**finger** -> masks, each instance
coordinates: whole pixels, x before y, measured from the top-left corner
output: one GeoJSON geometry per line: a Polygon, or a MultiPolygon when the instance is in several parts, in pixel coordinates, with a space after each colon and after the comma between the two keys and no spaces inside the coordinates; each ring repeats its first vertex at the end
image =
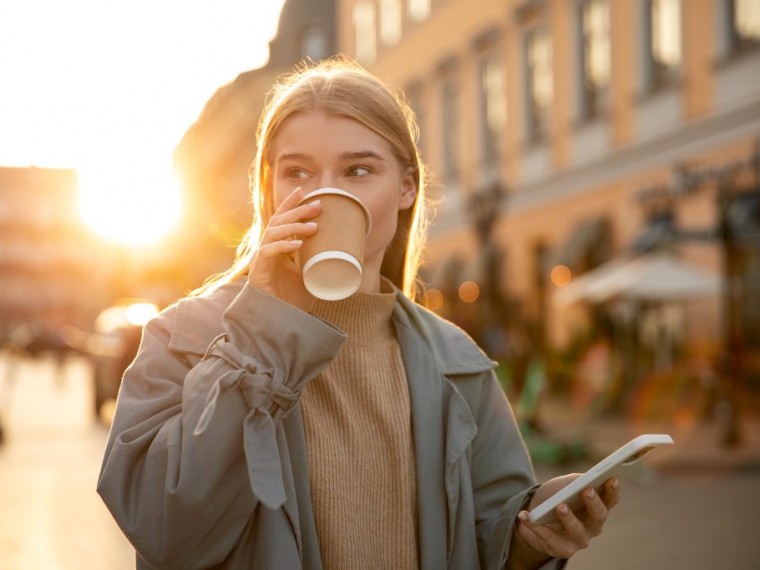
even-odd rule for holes
{"type": "Polygon", "coordinates": [[[536,529],[537,526],[530,522],[527,516],[527,512],[523,511],[518,516],[520,523],[518,524],[517,533],[523,541],[535,551],[550,555],[550,545],[544,537],[536,529]]]}
{"type": "Polygon", "coordinates": [[[303,222],[317,216],[320,212],[321,205],[319,200],[314,200],[316,201],[299,206],[287,211],[273,215],[270,219],[268,225],[270,227],[283,225],[293,223],[303,222]]]}
{"type": "Polygon", "coordinates": [[[586,509],[586,532],[591,536],[597,536],[601,533],[603,525],[607,518],[608,510],[605,504],[592,487],[583,491],[582,496],[586,509]]]}
{"type": "Polygon", "coordinates": [[[616,476],[606,481],[604,487],[604,491],[602,499],[604,502],[608,510],[612,508],[619,503],[621,496],[621,492],[619,479],[616,476]]]}
{"type": "Polygon", "coordinates": [[[291,209],[298,205],[304,197],[305,193],[302,187],[299,186],[292,191],[275,210],[275,213],[286,211],[291,209]]]}
{"type": "Polygon", "coordinates": [[[279,255],[291,253],[299,249],[303,243],[302,240],[296,239],[290,240],[283,240],[260,246],[257,251],[259,257],[263,257],[271,259],[279,255]]]}
{"type": "Polygon", "coordinates": [[[313,217],[318,211],[319,199],[310,201],[305,204],[301,204],[305,195],[303,188],[299,187],[286,197],[283,201],[275,210],[270,220],[270,225],[274,220],[279,220],[285,217],[284,222],[277,223],[284,223],[288,221],[294,221],[302,218],[300,217],[313,217]]]}
{"type": "Polygon", "coordinates": [[[586,526],[564,502],[557,507],[557,514],[568,539],[569,539],[577,550],[586,548],[589,545],[591,536],[586,526]]]}
{"type": "Polygon", "coordinates": [[[262,237],[262,244],[273,243],[279,241],[286,241],[314,234],[318,228],[316,222],[308,222],[304,223],[293,223],[276,226],[268,226],[262,237]]]}
{"type": "Polygon", "coordinates": [[[301,187],[298,187],[292,191],[281,203],[277,204],[270,218],[270,221],[276,217],[286,213],[296,207],[303,199],[305,193],[301,187]]]}
{"type": "Polygon", "coordinates": [[[570,558],[579,549],[573,540],[547,525],[535,525],[528,520],[527,514],[524,511],[519,514],[520,524],[518,528],[521,538],[533,548],[552,557],[563,558],[570,558]]]}

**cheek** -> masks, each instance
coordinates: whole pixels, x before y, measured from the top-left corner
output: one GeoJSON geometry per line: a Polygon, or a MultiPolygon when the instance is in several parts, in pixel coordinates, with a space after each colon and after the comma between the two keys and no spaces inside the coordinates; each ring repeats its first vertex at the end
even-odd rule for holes
{"type": "Polygon", "coordinates": [[[370,212],[372,216],[372,228],[368,240],[374,243],[379,243],[382,247],[386,247],[394,237],[397,225],[397,210],[385,208],[375,209],[370,208],[370,212]]]}
{"type": "Polygon", "coordinates": [[[271,194],[273,198],[273,211],[277,210],[283,202],[292,192],[293,189],[283,185],[279,185],[275,183],[272,187],[271,194]]]}
{"type": "Polygon", "coordinates": [[[281,195],[281,193],[279,193],[275,192],[273,198],[274,198],[272,206],[272,213],[278,209],[283,202],[286,197],[286,195],[281,195]]]}

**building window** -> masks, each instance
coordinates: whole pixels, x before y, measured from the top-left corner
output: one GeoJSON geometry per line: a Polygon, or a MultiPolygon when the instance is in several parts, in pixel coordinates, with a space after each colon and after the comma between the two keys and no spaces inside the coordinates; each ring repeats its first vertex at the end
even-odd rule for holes
{"type": "Polygon", "coordinates": [[[734,52],[741,52],[756,47],[760,44],[760,2],[757,0],[731,0],[729,4],[731,12],[731,19],[730,17],[732,46],[734,52]]]}
{"type": "Polygon", "coordinates": [[[583,118],[592,118],[598,116],[603,109],[605,105],[610,77],[611,62],[609,2],[605,0],[587,0],[580,5],[581,68],[582,80],[582,110],[583,118]]]}
{"type": "Polygon", "coordinates": [[[678,75],[682,60],[681,7],[681,0],[650,0],[649,9],[649,25],[651,69],[650,78],[650,88],[655,89],[671,83],[678,75]]]}
{"type": "Polygon", "coordinates": [[[380,0],[380,36],[383,43],[388,46],[392,46],[398,43],[401,38],[402,12],[401,0],[380,0]]]}
{"type": "Polygon", "coordinates": [[[483,58],[480,65],[480,80],[481,126],[483,155],[483,163],[491,165],[498,163],[503,136],[507,118],[507,108],[505,70],[501,59],[492,54],[483,58]]]}
{"type": "Polygon", "coordinates": [[[528,141],[533,143],[542,141],[548,135],[553,97],[552,45],[549,35],[543,29],[535,29],[528,34],[526,43],[528,107],[528,141]]]}
{"type": "Polygon", "coordinates": [[[361,0],[354,5],[353,19],[355,38],[355,51],[357,60],[364,64],[370,64],[375,61],[377,53],[376,30],[376,17],[375,6],[372,0],[361,0]]]}
{"type": "Polygon", "coordinates": [[[431,0],[408,0],[407,7],[409,16],[412,21],[419,22],[426,20],[429,16],[431,11],[431,0]]]}
{"type": "Polygon", "coordinates": [[[443,174],[445,183],[456,182],[459,174],[459,164],[457,148],[459,137],[458,87],[454,77],[450,75],[443,78],[441,86],[441,104],[442,144],[443,174]]]}
{"type": "Polygon", "coordinates": [[[304,58],[309,58],[314,61],[318,61],[328,56],[327,38],[324,29],[318,26],[309,26],[304,32],[301,39],[301,56],[304,58]]]}

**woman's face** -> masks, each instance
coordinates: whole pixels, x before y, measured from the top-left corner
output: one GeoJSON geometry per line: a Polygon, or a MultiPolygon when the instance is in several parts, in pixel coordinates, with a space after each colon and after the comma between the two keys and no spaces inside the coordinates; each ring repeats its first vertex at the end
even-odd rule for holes
{"type": "Polygon", "coordinates": [[[396,232],[398,211],[412,207],[416,194],[413,169],[400,164],[387,141],[373,131],[353,119],[330,115],[322,111],[310,111],[293,115],[284,122],[274,140],[270,157],[275,209],[299,186],[306,192],[325,187],[339,188],[356,196],[365,204],[372,216],[372,228],[365,247],[365,275],[379,276],[382,259],[396,232]]]}

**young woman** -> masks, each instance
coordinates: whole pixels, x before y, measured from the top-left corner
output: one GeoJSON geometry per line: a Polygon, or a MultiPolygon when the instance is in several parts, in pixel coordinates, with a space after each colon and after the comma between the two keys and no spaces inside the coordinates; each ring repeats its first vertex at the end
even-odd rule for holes
{"type": "Polygon", "coordinates": [[[601,531],[609,509],[620,499],[616,481],[609,481],[602,496],[586,493],[583,515],[559,508],[561,525],[536,527],[525,520],[525,511],[568,483],[575,474],[535,485],[531,464],[507,402],[493,374],[494,364],[461,330],[411,301],[424,234],[425,210],[424,170],[415,147],[415,124],[407,105],[378,79],[350,62],[335,60],[300,70],[275,87],[260,124],[253,181],[255,218],[232,267],[198,293],[169,308],[146,326],[139,354],[125,375],[97,489],[137,552],[137,568],[318,569],[388,568],[393,569],[556,568],[601,531]],[[306,193],[320,187],[338,187],[360,198],[372,214],[372,228],[365,245],[365,263],[360,291],[342,301],[320,301],[307,293],[293,259],[303,240],[319,231],[313,220],[321,210],[318,200],[300,203],[306,193]]]}

